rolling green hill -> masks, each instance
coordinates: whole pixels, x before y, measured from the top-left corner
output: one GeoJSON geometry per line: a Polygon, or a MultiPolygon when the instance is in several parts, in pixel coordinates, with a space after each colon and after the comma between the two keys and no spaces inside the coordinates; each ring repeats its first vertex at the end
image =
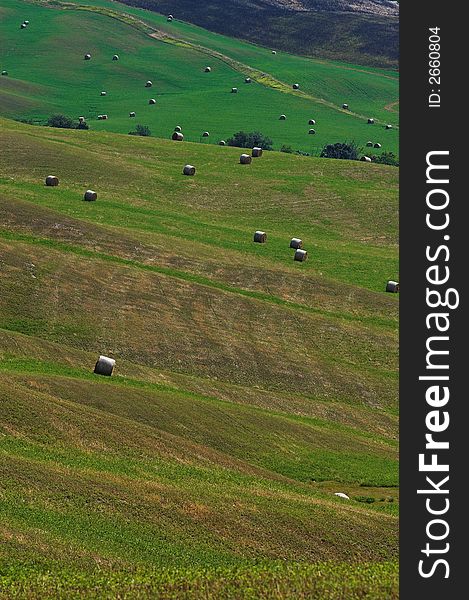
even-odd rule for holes
{"type": "Polygon", "coordinates": [[[0,120],[0,222],[0,473],[0,598],[104,598],[397,598],[398,453],[397,442],[397,296],[384,293],[385,280],[397,277],[397,168],[268,152],[248,166],[239,165],[240,149],[134,137],[105,132],[50,129],[0,120]],[[92,374],[98,354],[113,356],[118,363],[111,379],[92,374]],[[288,240],[301,236],[309,253],[308,262],[294,263],[288,240]],[[259,228],[269,232],[266,245],[252,243],[252,233],[259,228]],[[46,187],[43,178],[51,172],[61,178],[58,188],[46,187]],[[188,162],[197,166],[196,177],[183,177],[181,168],[188,162]],[[84,189],[96,189],[98,202],[82,202],[84,189]],[[350,501],[334,496],[335,491],[349,494],[350,501]]]}
{"type": "Polygon", "coordinates": [[[201,141],[204,130],[211,134],[206,143],[217,143],[239,130],[258,130],[272,138],[276,149],[286,144],[296,150],[317,154],[325,144],[353,140],[363,147],[368,140],[382,144],[382,149],[373,152],[398,151],[397,111],[398,80],[395,72],[302,58],[280,52],[274,55],[268,49],[221,36],[179,21],[167,22],[164,16],[104,0],[76,3],[5,0],[0,8],[0,68],[9,74],[0,78],[0,115],[42,123],[53,113],[64,113],[76,119],[83,114],[92,129],[127,133],[138,123],[148,126],[154,136],[169,137],[176,123],[182,125],[186,141],[201,141]],[[316,119],[315,135],[308,135],[310,118],[316,119]],[[18,26],[26,17],[31,24],[23,30],[18,26]],[[108,114],[108,121],[97,120],[98,114],[108,114]],[[375,117],[375,125],[367,125],[367,117],[375,117]],[[86,52],[93,54],[90,61],[82,60],[86,52]],[[148,78],[154,83],[152,88],[144,88],[148,78]],[[292,83],[300,83],[300,91],[294,92],[292,83]],[[394,129],[384,130],[385,123],[394,124],[394,129]],[[345,101],[351,109],[345,112],[341,107],[345,101]],[[251,85],[243,82],[248,74],[252,80],[251,85]],[[149,98],[156,98],[156,105],[148,105],[149,98]],[[207,64],[213,69],[209,74],[203,71],[207,64]],[[119,55],[120,61],[111,61],[114,53],[119,55]],[[129,118],[130,111],[135,111],[136,119],[129,118]],[[238,88],[238,94],[230,93],[233,86],[238,88]],[[278,120],[281,114],[288,116],[285,121],[278,120]]]}

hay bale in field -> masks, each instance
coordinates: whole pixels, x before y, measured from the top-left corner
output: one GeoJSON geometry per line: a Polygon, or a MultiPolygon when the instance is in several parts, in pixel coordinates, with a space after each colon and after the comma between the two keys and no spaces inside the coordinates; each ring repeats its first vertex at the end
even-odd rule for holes
{"type": "Polygon", "coordinates": [[[116,362],[114,359],[101,355],[95,365],[94,372],[96,374],[106,376],[111,376],[116,362]]]}
{"type": "Polygon", "coordinates": [[[386,292],[394,293],[398,293],[399,291],[399,283],[391,280],[390,279],[387,283],[386,288],[386,292]]]}
{"type": "Polygon", "coordinates": [[[172,140],[177,141],[183,141],[184,139],[184,134],[183,136],[182,132],[178,132],[174,131],[172,135],[172,140]]]}
{"type": "Polygon", "coordinates": [[[136,113],[133,111],[132,110],[129,114],[129,118],[130,117],[132,118],[136,116],[136,113]]]}
{"type": "Polygon", "coordinates": [[[23,29],[27,27],[28,26],[24,23],[23,22],[20,26],[21,29],[23,29]]]}
{"type": "Polygon", "coordinates": [[[316,133],[315,129],[309,129],[308,134],[313,135],[316,133]]]}
{"type": "Polygon", "coordinates": [[[295,90],[298,90],[300,86],[298,85],[300,84],[297,83],[293,84],[292,88],[295,90]]]}
{"type": "Polygon", "coordinates": [[[204,131],[206,132],[203,132],[202,137],[209,137],[210,133],[208,131],[204,131]]]}
{"type": "Polygon", "coordinates": [[[29,25],[30,21],[29,23],[29,20],[24,20],[24,24],[27,25],[29,25]]]}
{"type": "Polygon", "coordinates": [[[254,239],[253,241],[257,243],[266,243],[267,237],[267,233],[259,230],[254,233],[254,239]]]}
{"type": "Polygon", "coordinates": [[[275,55],[276,55],[276,51],[274,50],[272,50],[272,54],[275,55]]]}
{"type": "Polygon", "coordinates": [[[393,128],[394,127],[390,124],[386,124],[385,129],[386,129],[388,130],[393,128]]]}
{"type": "Polygon", "coordinates": [[[102,114],[104,115],[100,115],[102,116],[102,120],[106,120],[108,119],[108,115],[106,114],[102,114]]]}
{"type": "Polygon", "coordinates": [[[286,120],[286,116],[285,114],[281,114],[279,118],[279,120],[286,120]]]}
{"type": "Polygon", "coordinates": [[[342,103],[342,108],[346,110],[350,109],[349,108],[349,105],[345,103],[343,105],[342,103]]]}
{"type": "Polygon", "coordinates": [[[366,162],[372,162],[371,158],[367,156],[362,156],[360,159],[361,161],[366,162]]]}
{"type": "Polygon", "coordinates": [[[145,87],[148,88],[152,87],[153,83],[152,85],[152,81],[148,80],[145,84],[145,87]]]}
{"type": "Polygon", "coordinates": [[[374,148],[380,148],[382,147],[381,143],[375,143],[374,146],[374,148]]]}
{"type": "Polygon", "coordinates": [[[8,76],[8,71],[4,70],[2,70],[1,75],[4,76],[8,76]]]}
{"type": "Polygon", "coordinates": [[[374,124],[374,119],[372,118],[368,118],[367,122],[369,123],[367,124],[374,124]]]}
{"type": "Polygon", "coordinates": [[[252,81],[250,77],[246,77],[245,79],[245,83],[248,84],[250,84],[252,81]]]}
{"type": "Polygon", "coordinates": [[[220,146],[224,146],[226,145],[226,141],[224,140],[220,140],[219,143],[220,146]]]}
{"type": "Polygon", "coordinates": [[[240,164],[251,164],[252,160],[252,158],[250,155],[243,153],[240,157],[240,164]]]}
{"type": "Polygon", "coordinates": [[[211,68],[210,66],[206,66],[204,70],[206,73],[211,72],[211,68]]]}
{"type": "Polygon", "coordinates": [[[106,91],[101,91],[100,95],[102,96],[106,96],[107,95],[106,91]]]}
{"type": "Polygon", "coordinates": [[[53,175],[50,175],[46,177],[45,181],[45,185],[48,186],[52,186],[54,187],[59,185],[59,178],[53,175]]]}
{"type": "Polygon", "coordinates": [[[317,122],[313,119],[309,119],[308,124],[311,125],[315,125],[316,123],[317,122]]]}
{"type": "Polygon", "coordinates": [[[182,127],[178,125],[176,127],[175,125],[174,131],[177,132],[182,132],[182,127]]]}
{"type": "Polygon", "coordinates": [[[238,92],[238,88],[234,87],[232,88],[231,89],[231,93],[236,93],[238,92]]]}
{"type": "Polygon", "coordinates": [[[292,238],[290,242],[290,246],[288,247],[295,249],[295,250],[300,249],[302,248],[303,244],[302,240],[298,238],[292,238]]]}
{"type": "Polygon", "coordinates": [[[119,60],[119,56],[116,54],[114,55],[113,55],[112,59],[113,61],[117,61],[119,60]]]}
{"type": "Polygon", "coordinates": [[[91,55],[92,54],[88,53],[84,55],[84,60],[91,60],[91,55]]]}
{"type": "Polygon", "coordinates": [[[194,176],[196,171],[195,167],[192,165],[185,165],[183,169],[183,174],[189,176],[194,176]]]}
{"type": "Polygon", "coordinates": [[[83,200],[88,201],[96,201],[97,199],[97,194],[95,191],[91,190],[88,190],[84,193],[83,200]]]}
{"type": "Polygon", "coordinates": [[[263,149],[260,147],[253,147],[252,152],[252,157],[261,157],[263,153],[263,149]]]}
{"type": "Polygon", "coordinates": [[[347,494],[340,492],[335,492],[334,495],[341,498],[349,500],[350,498],[347,494]]]}
{"type": "Polygon", "coordinates": [[[153,98],[152,97],[149,101],[149,104],[152,105],[156,104],[156,100],[153,98]]]}
{"type": "Polygon", "coordinates": [[[372,141],[368,141],[366,144],[367,147],[373,147],[373,143],[372,141]]]}
{"type": "Polygon", "coordinates": [[[294,260],[296,261],[304,262],[307,258],[307,251],[306,251],[302,249],[298,249],[295,251],[294,260]]]}
{"type": "Polygon", "coordinates": [[[169,14],[167,18],[168,21],[172,21],[174,18],[172,14],[169,14]]]}

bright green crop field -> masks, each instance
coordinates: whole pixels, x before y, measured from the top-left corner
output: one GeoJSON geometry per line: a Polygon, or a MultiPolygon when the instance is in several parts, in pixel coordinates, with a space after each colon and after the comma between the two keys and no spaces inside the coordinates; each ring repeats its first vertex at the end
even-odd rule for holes
{"type": "Polygon", "coordinates": [[[0,9],[0,68],[9,74],[0,78],[0,113],[9,117],[43,122],[53,113],[60,112],[72,117],[84,116],[92,129],[127,133],[138,123],[148,126],[154,136],[169,138],[175,125],[181,125],[186,141],[200,141],[204,130],[211,134],[206,143],[216,143],[240,130],[258,130],[272,138],[276,149],[284,145],[316,155],[326,143],[354,140],[363,148],[368,140],[381,143],[382,149],[369,152],[398,151],[397,111],[398,81],[396,72],[312,60],[281,53],[272,56],[270,50],[210,33],[188,24],[177,22],[168,23],[163,16],[105,1],[85,3],[80,7],[94,10],[75,10],[70,2],[66,10],[61,3],[33,3],[17,0],[5,0],[0,9]],[[308,120],[316,119],[315,134],[309,134],[308,120]],[[97,121],[98,114],[108,114],[108,121],[97,121]],[[22,30],[20,24],[26,17],[31,23],[22,30]],[[292,83],[300,83],[299,93],[292,90],[292,83]],[[368,116],[376,119],[375,125],[367,125],[368,116]],[[349,103],[350,111],[342,111],[343,102],[349,103]],[[251,84],[243,83],[247,74],[253,79],[251,84]],[[86,52],[93,54],[90,61],[83,60],[86,52]],[[153,81],[153,88],[144,88],[147,80],[153,81]],[[111,61],[114,53],[119,55],[120,61],[111,61]],[[203,72],[207,64],[213,69],[210,73],[203,72]],[[393,129],[385,130],[385,123],[393,124],[393,129]],[[233,86],[238,88],[238,94],[230,93],[233,86]],[[155,105],[148,104],[150,98],[157,100],[155,105]],[[288,118],[284,121],[278,119],[281,113],[288,118]],[[131,111],[136,113],[135,119],[128,117],[131,111]]]}

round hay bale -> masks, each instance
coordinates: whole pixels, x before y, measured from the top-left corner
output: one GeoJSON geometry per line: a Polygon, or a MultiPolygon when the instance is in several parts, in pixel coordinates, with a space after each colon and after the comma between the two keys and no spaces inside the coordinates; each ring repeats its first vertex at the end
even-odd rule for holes
{"type": "Polygon", "coordinates": [[[315,129],[309,129],[308,134],[313,135],[316,133],[315,129]]]}
{"type": "Polygon", "coordinates": [[[281,114],[279,118],[279,120],[286,120],[286,116],[285,114],[281,114]]]}
{"type": "Polygon", "coordinates": [[[272,50],[272,54],[275,55],[276,55],[276,51],[274,50],[272,50]]]}
{"type": "Polygon", "coordinates": [[[129,118],[130,117],[132,118],[136,116],[136,113],[133,111],[132,110],[129,114],[129,118]]]}
{"type": "Polygon", "coordinates": [[[91,55],[92,54],[88,53],[84,55],[84,60],[91,60],[91,55]]]}
{"type": "Polygon", "coordinates": [[[119,60],[119,56],[116,54],[114,55],[113,55],[112,59],[113,61],[117,61],[119,60]]]}
{"type": "Polygon", "coordinates": [[[106,91],[101,91],[100,95],[102,96],[106,96],[107,95],[106,91]]]}
{"type": "Polygon", "coordinates": [[[8,75],[8,71],[4,70],[2,70],[1,74],[2,76],[6,76],[8,75]]]}
{"type": "Polygon", "coordinates": [[[260,147],[253,147],[252,152],[252,157],[261,157],[263,153],[263,149],[260,147]]]}
{"type": "Polygon", "coordinates": [[[167,16],[169,17],[167,18],[172,20],[174,18],[172,14],[170,14],[167,16]]]}
{"type": "Polygon", "coordinates": [[[102,116],[102,120],[106,120],[108,119],[108,115],[107,114],[103,114],[102,116]]]}
{"type": "Polygon", "coordinates": [[[22,23],[20,27],[22,29],[26,28],[28,26],[24,23],[22,23]]]}
{"type": "Polygon", "coordinates": [[[243,153],[240,157],[240,164],[251,164],[252,160],[252,158],[250,155],[243,153]]]}
{"type": "Polygon", "coordinates": [[[97,194],[95,191],[91,190],[88,190],[84,193],[83,200],[88,201],[96,201],[97,199],[97,194]]]}
{"type": "Polygon", "coordinates": [[[29,25],[30,21],[29,23],[29,20],[24,20],[24,24],[27,25],[29,25]]]}
{"type": "Polygon", "coordinates": [[[94,372],[96,374],[106,376],[111,376],[116,362],[114,359],[101,355],[95,365],[94,372]]]}
{"type": "Polygon", "coordinates": [[[59,178],[53,175],[50,175],[46,177],[45,181],[45,185],[54,187],[59,185],[59,178]]]}
{"type": "Polygon", "coordinates": [[[224,146],[226,145],[226,141],[224,140],[220,140],[219,143],[220,146],[224,146]]]}
{"type": "Polygon", "coordinates": [[[360,159],[361,161],[366,162],[372,162],[371,158],[367,156],[362,156],[360,159]]]}
{"type": "Polygon", "coordinates": [[[302,240],[298,238],[292,238],[290,242],[290,246],[288,247],[295,249],[295,250],[300,249],[302,248],[303,244],[302,240]]]}
{"type": "Polygon", "coordinates": [[[302,262],[306,260],[307,258],[307,251],[306,251],[302,249],[298,249],[295,251],[294,260],[297,261],[302,262]]]}
{"type": "Polygon", "coordinates": [[[167,20],[168,22],[172,22],[173,18],[174,17],[168,17],[167,20]]]}
{"type": "Polygon", "coordinates": [[[209,72],[211,72],[211,68],[210,66],[206,66],[204,70],[204,71],[208,73],[209,72]]]}
{"type": "Polygon", "coordinates": [[[182,131],[182,127],[178,125],[176,127],[175,125],[174,131],[176,132],[180,132],[182,131]]]}
{"type": "Polygon", "coordinates": [[[385,129],[386,129],[388,130],[393,128],[394,127],[390,124],[386,124],[385,129]]]}
{"type": "Polygon", "coordinates": [[[349,500],[350,498],[347,494],[340,492],[335,492],[334,495],[341,498],[349,500]]]}
{"type": "Polygon", "coordinates": [[[104,115],[98,115],[97,118],[98,120],[102,120],[103,116],[104,115]]]}
{"type": "Polygon", "coordinates": [[[391,280],[390,279],[387,283],[386,288],[386,292],[394,293],[398,293],[399,291],[399,283],[391,280]]]}
{"type": "Polygon", "coordinates": [[[83,123],[85,122],[85,118],[84,116],[80,116],[78,117],[79,123],[83,123]]]}
{"type": "Polygon", "coordinates": [[[172,140],[177,141],[183,141],[184,139],[184,134],[183,136],[182,132],[177,132],[175,131],[172,135],[172,140]]]}
{"type": "Polygon", "coordinates": [[[374,146],[374,148],[380,148],[382,147],[381,143],[375,143],[374,146]]]}
{"type": "Polygon", "coordinates": [[[373,147],[373,143],[372,141],[368,141],[366,144],[367,147],[373,147]]]}
{"type": "Polygon", "coordinates": [[[202,137],[209,137],[210,133],[208,131],[204,131],[206,132],[203,132],[202,137]]]}
{"type": "Polygon", "coordinates": [[[238,92],[238,88],[234,87],[231,89],[231,93],[236,93],[238,92]]]}
{"type": "Polygon", "coordinates": [[[148,88],[152,87],[153,83],[152,85],[152,81],[148,80],[145,84],[145,87],[148,88]]]}
{"type": "Polygon", "coordinates": [[[245,79],[245,83],[248,84],[250,84],[252,81],[250,77],[246,77],[245,79]]]}
{"type": "Polygon", "coordinates": [[[259,230],[254,233],[254,237],[253,241],[257,243],[266,243],[267,237],[267,236],[266,232],[260,231],[259,230]]]}
{"type": "Polygon", "coordinates": [[[343,105],[342,103],[342,108],[346,110],[350,109],[349,108],[349,105],[345,103],[343,105]]]}
{"type": "Polygon", "coordinates": [[[156,104],[156,100],[153,98],[152,97],[149,101],[149,104],[152,105],[156,104]]]}
{"type": "Polygon", "coordinates": [[[300,86],[298,85],[300,84],[297,83],[293,84],[292,88],[295,90],[298,90],[300,86]]]}
{"type": "Polygon", "coordinates": [[[369,123],[367,124],[374,124],[374,119],[372,118],[368,118],[367,122],[369,123]]]}
{"type": "Polygon", "coordinates": [[[196,168],[192,165],[185,165],[183,169],[183,174],[189,176],[194,176],[196,171],[196,168]]]}
{"type": "Polygon", "coordinates": [[[315,125],[316,123],[317,122],[313,119],[309,119],[308,124],[311,125],[315,125]]]}

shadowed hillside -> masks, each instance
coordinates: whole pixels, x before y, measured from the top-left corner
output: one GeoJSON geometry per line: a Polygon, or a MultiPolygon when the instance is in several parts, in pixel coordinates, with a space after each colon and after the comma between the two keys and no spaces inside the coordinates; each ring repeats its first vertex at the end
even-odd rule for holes
{"type": "Polygon", "coordinates": [[[367,65],[386,67],[398,67],[398,4],[393,2],[367,0],[358,2],[319,0],[263,0],[257,3],[246,0],[216,0],[208,3],[189,0],[121,0],[126,4],[140,7],[166,14],[172,13],[175,18],[190,22],[210,30],[256,43],[294,53],[367,65]]]}
{"type": "Polygon", "coordinates": [[[275,586],[281,599],[322,597],[326,588],[338,597],[358,598],[372,590],[374,597],[396,597],[398,478],[397,431],[397,297],[383,292],[386,279],[397,276],[396,215],[396,168],[268,153],[247,166],[239,165],[239,149],[121,136],[114,134],[32,127],[3,120],[1,124],[0,233],[0,392],[1,500],[0,597],[101,597],[102,588],[132,597],[193,598],[234,598],[239,586],[251,587],[260,598],[275,586]],[[99,353],[114,357],[118,363],[112,378],[100,377],[91,372],[99,353]],[[295,235],[302,238],[310,254],[307,262],[294,263],[288,240],[295,235]],[[268,232],[267,244],[253,244],[252,233],[260,227],[268,232]],[[61,179],[58,187],[45,187],[44,176],[53,173],[61,179]],[[97,202],[82,202],[86,188],[98,191],[97,202]],[[196,177],[183,177],[183,164],[196,164],[196,177]],[[348,493],[350,501],[334,496],[337,491],[348,493]]]}

